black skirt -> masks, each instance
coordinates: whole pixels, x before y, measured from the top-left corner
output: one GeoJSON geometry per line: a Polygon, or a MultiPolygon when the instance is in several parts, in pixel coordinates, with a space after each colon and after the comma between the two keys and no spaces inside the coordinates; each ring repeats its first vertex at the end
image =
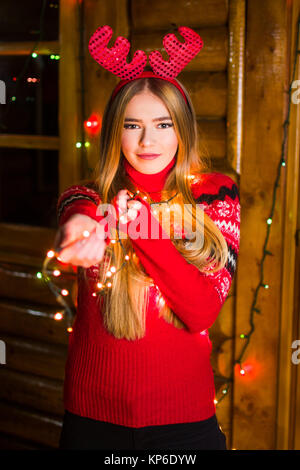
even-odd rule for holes
{"type": "Polygon", "coordinates": [[[71,413],[66,410],[64,416],[62,429],[59,446],[59,450],[109,450],[160,449],[165,450],[172,449],[183,450],[187,449],[194,450],[226,450],[226,438],[219,425],[215,414],[208,419],[197,422],[150,426],[135,428],[123,426],[84,417],[71,413]]]}

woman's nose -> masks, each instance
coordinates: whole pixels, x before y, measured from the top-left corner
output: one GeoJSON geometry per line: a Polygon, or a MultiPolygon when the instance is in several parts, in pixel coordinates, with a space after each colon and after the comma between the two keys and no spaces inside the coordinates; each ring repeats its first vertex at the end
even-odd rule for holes
{"type": "Polygon", "coordinates": [[[140,143],[144,146],[148,146],[154,143],[155,141],[155,137],[152,132],[151,129],[147,129],[145,128],[142,133],[140,143]]]}

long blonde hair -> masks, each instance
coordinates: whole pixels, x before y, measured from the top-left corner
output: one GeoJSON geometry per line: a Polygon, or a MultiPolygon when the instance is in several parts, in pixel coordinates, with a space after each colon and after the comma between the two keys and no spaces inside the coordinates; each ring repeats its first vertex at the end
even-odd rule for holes
{"type": "MultiPolygon", "coordinates": [[[[185,88],[180,84],[186,93],[187,103],[176,87],[165,80],[150,77],[131,81],[120,90],[114,99],[110,98],[104,112],[100,142],[100,157],[93,174],[92,180],[88,185],[98,192],[103,204],[110,203],[120,190],[126,188],[134,193],[136,189],[126,173],[122,162],[121,135],[124,123],[125,109],[130,100],[137,94],[147,90],[162,100],[169,111],[178,140],[178,149],[176,155],[176,163],[168,175],[161,196],[163,201],[175,195],[172,201],[172,213],[175,221],[181,219],[185,204],[192,208],[184,223],[196,233],[202,233],[202,244],[200,248],[190,241],[175,237],[173,227],[170,234],[171,241],[187,262],[192,264],[202,271],[214,272],[224,267],[228,256],[227,244],[221,232],[208,216],[202,211],[201,221],[196,216],[196,203],[191,191],[192,175],[200,176],[211,171],[209,159],[200,151],[196,117],[191,101],[185,88]]],[[[102,312],[105,326],[109,332],[117,338],[125,338],[131,341],[145,336],[145,325],[150,286],[156,285],[146,273],[139,259],[134,252],[130,238],[122,238],[122,244],[129,258],[124,264],[124,252],[119,243],[110,243],[99,266],[99,278],[97,282],[104,283],[107,269],[113,264],[118,271],[113,275],[112,285],[103,296],[98,297],[102,312]],[[123,263],[123,268],[118,270],[123,263]]],[[[166,304],[157,286],[157,304],[160,316],[178,328],[186,328],[185,324],[178,317],[166,304]]],[[[164,229],[164,220],[168,219],[163,216],[161,222],[164,229]]],[[[83,272],[86,280],[86,271],[81,268],[83,272]]]]}

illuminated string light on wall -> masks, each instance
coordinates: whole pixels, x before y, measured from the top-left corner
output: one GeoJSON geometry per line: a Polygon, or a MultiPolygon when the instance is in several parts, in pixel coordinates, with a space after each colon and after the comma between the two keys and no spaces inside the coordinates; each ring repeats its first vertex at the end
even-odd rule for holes
{"type": "MultiPolygon", "coordinates": [[[[243,359],[250,342],[251,338],[255,331],[255,323],[254,319],[256,314],[261,314],[261,310],[257,305],[258,294],[260,288],[269,289],[270,285],[264,281],[264,261],[267,256],[273,256],[273,253],[267,249],[267,244],[269,239],[271,227],[273,223],[274,212],[276,203],[276,195],[281,175],[281,170],[286,167],[286,156],[287,130],[289,125],[289,121],[291,104],[291,97],[293,90],[293,84],[295,80],[297,60],[300,50],[296,49],[295,54],[292,77],[288,92],[289,96],[286,119],[283,125],[284,134],[280,159],[277,168],[277,175],[274,183],[272,201],[270,214],[266,221],[266,235],[263,247],[263,253],[260,265],[260,279],[254,293],[254,297],[251,305],[249,321],[250,327],[249,331],[240,333],[239,337],[244,343],[240,353],[233,363],[233,370],[236,369],[241,377],[246,377],[253,370],[254,366],[249,365],[246,367],[243,363],[243,359]]],[[[227,379],[229,380],[221,392],[221,395],[217,401],[218,404],[228,393],[230,385],[233,381],[233,376],[227,379]]],[[[299,44],[300,34],[300,17],[298,20],[297,36],[295,44],[299,44]]]]}

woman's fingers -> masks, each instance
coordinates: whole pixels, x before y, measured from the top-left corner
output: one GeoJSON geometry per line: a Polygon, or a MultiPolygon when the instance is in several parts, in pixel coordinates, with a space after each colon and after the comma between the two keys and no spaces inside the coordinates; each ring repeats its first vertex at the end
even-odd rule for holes
{"type": "Polygon", "coordinates": [[[104,239],[99,232],[94,231],[88,238],[84,238],[78,241],[71,246],[62,250],[59,256],[61,261],[85,267],[89,267],[95,264],[100,262],[103,257],[106,248],[106,244],[104,239]]]}
{"type": "Polygon", "coordinates": [[[127,201],[129,197],[127,190],[120,190],[118,194],[116,200],[119,211],[122,215],[127,209],[127,201]]]}

